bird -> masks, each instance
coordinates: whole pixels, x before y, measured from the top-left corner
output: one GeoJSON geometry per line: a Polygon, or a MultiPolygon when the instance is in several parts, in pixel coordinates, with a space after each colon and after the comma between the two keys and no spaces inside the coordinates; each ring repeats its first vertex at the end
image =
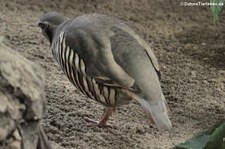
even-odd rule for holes
{"type": "Polygon", "coordinates": [[[156,127],[160,130],[168,130],[172,128],[172,124],[170,118],[172,113],[163,94],[160,81],[161,75],[157,59],[147,42],[143,39],[124,21],[108,15],[95,13],[91,14],[86,14],[70,19],[55,11],[48,12],[41,16],[38,25],[41,29],[43,34],[47,39],[49,41],[53,56],[69,80],[80,92],[101,104],[105,107],[105,111],[99,122],[89,118],[84,119],[94,126],[101,127],[108,126],[107,122],[109,118],[113,113],[117,107],[136,101],[142,106],[150,122],[151,126],[156,127]]]}

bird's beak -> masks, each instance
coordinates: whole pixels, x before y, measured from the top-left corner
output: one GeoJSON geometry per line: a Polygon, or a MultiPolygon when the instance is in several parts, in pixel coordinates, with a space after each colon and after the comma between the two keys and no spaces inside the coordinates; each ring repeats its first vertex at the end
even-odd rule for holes
{"type": "Polygon", "coordinates": [[[44,23],[40,22],[38,23],[38,27],[43,28],[44,27],[44,23]]]}

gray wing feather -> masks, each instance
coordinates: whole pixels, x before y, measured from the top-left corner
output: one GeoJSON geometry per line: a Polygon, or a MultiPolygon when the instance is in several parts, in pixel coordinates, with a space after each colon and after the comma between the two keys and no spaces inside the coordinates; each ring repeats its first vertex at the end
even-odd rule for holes
{"type": "Polygon", "coordinates": [[[125,88],[129,88],[133,87],[134,83],[134,79],[129,76],[122,68],[122,67],[118,65],[114,59],[111,49],[111,45],[110,40],[107,36],[102,33],[93,31],[87,28],[83,29],[84,28],[73,28],[73,26],[68,26],[68,28],[64,29],[65,33],[66,42],[68,46],[74,50],[83,60],[85,62],[87,75],[96,79],[103,78],[99,82],[104,84],[105,80],[107,80],[105,84],[113,86],[119,86],[125,88]],[[110,85],[109,82],[114,82],[110,85]],[[113,85],[116,84],[118,85],[113,85]]]}
{"type": "Polygon", "coordinates": [[[123,23],[119,23],[121,24],[118,24],[118,27],[128,33],[135,39],[136,39],[137,42],[145,49],[146,53],[148,56],[152,64],[158,75],[158,76],[160,80],[161,76],[159,65],[156,57],[153,52],[153,51],[147,43],[146,41],[145,41],[138,35],[127,25],[123,23]]]}

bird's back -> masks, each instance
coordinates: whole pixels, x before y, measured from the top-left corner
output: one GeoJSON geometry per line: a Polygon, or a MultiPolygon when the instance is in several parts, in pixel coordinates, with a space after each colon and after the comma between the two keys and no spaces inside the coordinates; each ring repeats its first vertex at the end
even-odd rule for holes
{"type": "Polygon", "coordinates": [[[143,44],[144,40],[139,37],[131,28],[122,21],[112,17],[104,15],[96,14],[92,14],[88,15],[84,15],[76,18],[72,20],[71,25],[75,28],[84,28],[96,33],[98,33],[94,35],[103,34],[110,39],[111,44],[111,48],[115,61],[134,79],[136,84],[141,88],[143,92],[142,96],[149,96],[153,99],[161,98],[161,89],[158,76],[157,75],[158,68],[158,64],[156,59],[154,55],[155,54],[151,55],[146,51],[148,47],[151,50],[149,46],[145,44],[143,44]]]}

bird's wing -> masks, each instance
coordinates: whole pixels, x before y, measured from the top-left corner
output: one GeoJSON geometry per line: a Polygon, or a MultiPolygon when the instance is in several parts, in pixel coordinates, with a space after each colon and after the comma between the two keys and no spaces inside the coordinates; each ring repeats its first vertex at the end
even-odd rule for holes
{"type": "Polygon", "coordinates": [[[157,60],[156,57],[151,49],[147,44],[147,43],[146,44],[145,42],[141,44],[146,47],[145,49],[148,56],[150,60],[156,71],[159,78],[160,79],[161,79],[161,75],[159,65],[157,60]]]}
{"type": "Polygon", "coordinates": [[[161,75],[159,65],[156,57],[153,52],[153,51],[147,43],[146,41],[145,41],[138,35],[125,23],[119,23],[118,27],[131,35],[145,50],[147,55],[148,55],[149,59],[151,62],[153,66],[156,71],[159,78],[160,79],[161,79],[161,75]]]}
{"type": "Polygon", "coordinates": [[[139,89],[135,84],[135,80],[125,72],[121,66],[117,64],[115,60],[114,59],[111,49],[111,43],[109,37],[108,37],[102,33],[91,30],[87,28],[83,29],[84,28],[68,28],[70,29],[66,29],[60,34],[60,38],[64,38],[65,40],[65,45],[69,47],[74,53],[78,55],[79,59],[79,66],[81,66],[79,70],[80,70],[88,76],[94,78],[97,83],[109,86],[124,88],[129,90],[136,91],[139,89]]]}

